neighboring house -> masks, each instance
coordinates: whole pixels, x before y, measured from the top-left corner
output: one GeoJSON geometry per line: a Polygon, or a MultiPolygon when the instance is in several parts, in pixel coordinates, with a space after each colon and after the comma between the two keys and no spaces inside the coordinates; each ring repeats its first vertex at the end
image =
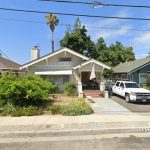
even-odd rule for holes
{"type": "Polygon", "coordinates": [[[113,68],[114,72],[114,75],[115,79],[128,79],[136,82],[141,85],[144,85],[145,83],[146,78],[149,73],[150,75],[150,57],[147,58],[141,59],[140,59],[133,61],[125,63],[120,64],[117,66],[113,68]]]}
{"type": "Polygon", "coordinates": [[[1,56],[0,57],[0,75],[11,74],[16,74],[17,76],[22,73],[25,73],[23,71],[19,70],[20,65],[16,63],[1,56]]]}
{"type": "MultiPolygon", "coordinates": [[[[52,81],[57,84],[58,84],[62,91],[64,88],[64,84],[68,82],[72,82],[76,84],[78,91],[79,95],[83,93],[83,88],[84,88],[88,87],[87,83],[88,84],[90,80],[91,75],[91,71],[92,67],[95,71],[92,73],[93,79],[95,74],[96,76],[95,80],[100,83],[100,79],[99,75],[105,70],[103,69],[110,69],[110,67],[100,62],[93,59],[91,59],[79,53],[67,48],[62,48],[52,53],[46,55],[42,57],[40,57],[40,50],[38,47],[34,47],[31,51],[31,57],[32,61],[22,65],[19,69],[26,69],[30,75],[31,74],[39,75],[43,78],[47,80],[52,81]]],[[[93,83],[93,87],[94,89],[94,85],[93,83]]]]}

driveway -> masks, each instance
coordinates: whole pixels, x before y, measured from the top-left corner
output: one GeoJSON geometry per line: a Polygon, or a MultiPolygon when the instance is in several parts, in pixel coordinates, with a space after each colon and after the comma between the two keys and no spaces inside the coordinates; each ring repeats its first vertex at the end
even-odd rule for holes
{"type": "Polygon", "coordinates": [[[150,112],[150,103],[127,103],[122,97],[116,96],[112,96],[111,99],[115,102],[116,102],[127,109],[133,112],[145,113],[148,112],[146,113],[150,112]]]}
{"type": "Polygon", "coordinates": [[[93,98],[91,99],[95,102],[91,104],[93,111],[97,114],[108,112],[108,113],[119,112],[130,112],[128,109],[114,101],[108,98],[107,99],[103,98],[93,98]]]}

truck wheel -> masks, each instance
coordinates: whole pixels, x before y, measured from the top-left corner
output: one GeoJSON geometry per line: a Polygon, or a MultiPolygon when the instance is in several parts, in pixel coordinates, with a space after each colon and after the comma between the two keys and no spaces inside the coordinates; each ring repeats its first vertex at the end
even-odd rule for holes
{"type": "Polygon", "coordinates": [[[125,97],[126,102],[129,103],[130,103],[130,98],[129,94],[126,94],[125,97]]]}

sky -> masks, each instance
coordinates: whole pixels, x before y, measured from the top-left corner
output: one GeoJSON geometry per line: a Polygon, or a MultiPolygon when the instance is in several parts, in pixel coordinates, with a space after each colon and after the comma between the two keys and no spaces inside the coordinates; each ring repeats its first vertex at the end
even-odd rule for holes
{"type": "MultiPolygon", "coordinates": [[[[31,49],[38,44],[41,51],[41,56],[51,52],[51,32],[48,25],[46,23],[45,18],[46,14],[37,14],[33,13],[17,12],[0,10],[0,50],[3,51],[8,58],[20,64],[23,64],[31,60],[31,49]]],[[[120,30],[116,30],[100,28],[93,28],[96,27],[114,28],[131,29],[150,30],[150,21],[124,20],[110,19],[94,18],[80,17],[81,23],[87,26],[88,33],[91,37],[95,43],[99,37],[103,37],[107,44],[109,45],[118,41],[122,42],[124,46],[132,46],[134,52],[137,59],[144,58],[150,50],[150,32],[142,31],[120,30]]],[[[50,2],[44,2],[37,0],[0,0],[0,8],[10,8],[19,9],[34,10],[50,12],[75,13],[80,14],[97,15],[110,16],[129,17],[133,17],[150,18],[150,9],[138,8],[112,7],[103,7],[93,8],[89,5],[73,4],[69,4],[50,2]]],[[[64,37],[66,30],[68,24],[73,25],[76,17],[69,16],[65,16],[57,15],[60,21],[58,26],[56,27],[54,35],[55,41],[55,50],[59,49],[60,47],[59,41],[64,37]]],[[[135,1],[127,0],[103,0],[99,1],[103,3],[120,4],[143,5],[150,5],[150,1],[146,0],[133,0],[135,1]]],[[[91,2],[91,0],[74,0],[76,1],[91,2]]]]}

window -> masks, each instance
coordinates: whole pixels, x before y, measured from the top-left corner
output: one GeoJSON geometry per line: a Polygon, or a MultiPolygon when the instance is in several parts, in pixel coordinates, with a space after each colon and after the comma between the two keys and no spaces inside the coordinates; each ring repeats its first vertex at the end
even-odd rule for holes
{"type": "Polygon", "coordinates": [[[61,84],[61,76],[49,76],[49,80],[58,85],[59,84],[61,84]]]}
{"type": "Polygon", "coordinates": [[[66,83],[69,82],[69,75],[65,75],[61,76],[49,76],[49,80],[58,85],[61,85],[66,83]]]}
{"type": "Polygon", "coordinates": [[[120,85],[121,88],[124,88],[124,84],[122,82],[120,85]]]}
{"type": "Polygon", "coordinates": [[[63,76],[63,84],[67,83],[68,81],[69,83],[69,76],[65,75],[67,76],[63,76]]]}
{"type": "Polygon", "coordinates": [[[126,88],[139,88],[139,87],[137,83],[125,83],[126,88]]]}
{"type": "Polygon", "coordinates": [[[148,76],[148,73],[140,73],[139,76],[139,84],[145,84],[147,76],[148,76]]]}
{"type": "Polygon", "coordinates": [[[63,57],[58,59],[60,60],[58,61],[71,61],[71,58],[69,57],[63,57]]]}
{"type": "Polygon", "coordinates": [[[117,81],[116,86],[119,86],[120,82],[118,82],[117,81]]]}

